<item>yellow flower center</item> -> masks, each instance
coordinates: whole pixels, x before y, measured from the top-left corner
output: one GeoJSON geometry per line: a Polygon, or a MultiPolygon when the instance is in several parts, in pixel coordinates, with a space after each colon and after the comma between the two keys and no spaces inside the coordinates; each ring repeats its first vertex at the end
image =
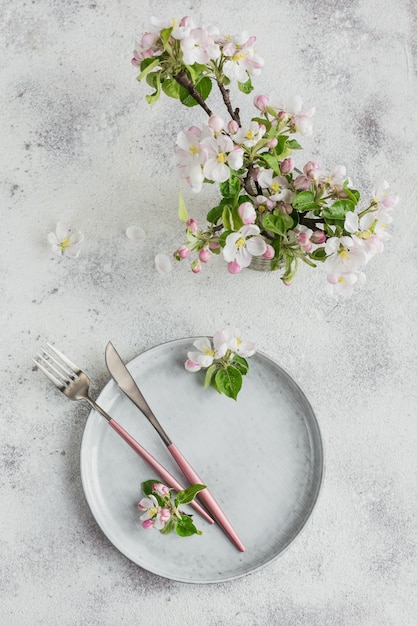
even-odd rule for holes
{"type": "Polygon", "coordinates": [[[204,350],[204,354],[211,356],[214,356],[214,351],[208,348],[205,348],[204,350]]]}
{"type": "Polygon", "coordinates": [[[244,52],[237,52],[233,57],[233,61],[237,62],[241,61],[247,57],[249,53],[248,52],[242,53],[244,52]]]}
{"type": "Polygon", "coordinates": [[[277,181],[274,181],[271,186],[272,191],[275,193],[279,193],[281,191],[281,187],[277,181]]]}
{"type": "Polygon", "coordinates": [[[264,205],[259,205],[258,207],[258,211],[261,213],[265,212],[266,210],[266,206],[264,205]]]}
{"type": "Polygon", "coordinates": [[[345,280],[341,275],[338,279],[338,282],[344,284],[346,281],[345,280]]]}
{"type": "Polygon", "coordinates": [[[220,163],[225,163],[226,161],[226,155],[224,153],[220,152],[217,156],[217,161],[220,163]]]}
{"type": "Polygon", "coordinates": [[[191,145],[189,148],[190,153],[194,156],[198,154],[199,154],[199,148],[195,145],[191,145]]]}
{"type": "Polygon", "coordinates": [[[245,238],[241,237],[236,242],[236,247],[239,249],[243,246],[245,245],[245,238]]]}
{"type": "Polygon", "coordinates": [[[361,233],[361,238],[366,240],[370,238],[372,233],[368,230],[366,230],[361,233]]]}
{"type": "Polygon", "coordinates": [[[149,513],[152,517],[157,514],[158,511],[157,508],[152,508],[148,510],[149,513]]]}
{"type": "Polygon", "coordinates": [[[70,245],[70,238],[66,238],[58,244],[61,249],[62,253],[64,252],[66,248],[70,245]]]}
{"type": "Polygon", "coordinates": [[[247,139],[252,140],[255,138],[255,135],[253,131],[252,130],[248,130],[245,135],[247,139]]]}
{"type": "Polygon", "coordinates": [[[340,255],[342,259],[347,259],[349,258],[349,254],[347,249],[344,249],[340,251],[339,254],[340,255]]]}

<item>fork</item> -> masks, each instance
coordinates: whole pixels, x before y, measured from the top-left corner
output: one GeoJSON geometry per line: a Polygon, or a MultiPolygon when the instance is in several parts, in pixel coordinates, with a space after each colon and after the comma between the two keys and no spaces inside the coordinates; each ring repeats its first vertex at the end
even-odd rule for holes
{"type": "MultiPolygon", "coordinates": [[[[163,466],[116,421],[107,414],[89,395],[90,381],[87,375],[55,347],[48,343],[50,352],[42,349],[42,354],[38,354],[36,359],[31,359],[47,378],[68,398],[72,400],[85,400],[96,411],[100,414],[120,437],[146,462],[154,469],[168,486],[180,491],[184,489],[174,476],[163,466]]],[[[197,502],[193,501],[189,504],[207,521],[213,525],[214,521],[197,502]]]]}

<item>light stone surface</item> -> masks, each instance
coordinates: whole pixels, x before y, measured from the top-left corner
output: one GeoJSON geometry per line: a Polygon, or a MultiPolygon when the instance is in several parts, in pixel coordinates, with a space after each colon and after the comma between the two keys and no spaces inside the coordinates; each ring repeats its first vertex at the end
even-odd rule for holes
{"type": "MultiPolygon", "coordinates": [[[[181,624],[188,626],[413,626],[417,619],[416,331],[416,227],[417,111],[417,7],[411,0],[352,0],[228,2],[170,2],[168,10],[157,1],[48,0],[3,0],[0,19],[1,79],[1,290],[0,623],[5,626],[181,624]],[[146,572],[124,558],[103,535],[87,507],[80,479],[79,452],[88,406],[68,402],[32,367],[30,358],[50,340],[90,373],[96,395],[109,379],[104,360],[105,343],[111,339],[128,360],[151,346],[182,337],[210,334],[227,323],[234,324],[294,377],[308,397],[319,419],[326,451],[326,474],[322,494],[306,530],[280,559],[259,572],[230,583],[198,586],[173,582],[146,572]],[[150,108],[145,101],[146,85],[137,83],[130,61],[134,41],[152,14],[167,18],[189,14],[202,24],[216,24],[225,32],[250,31],[267,65],[254,81],[256,93],[299,94],[316,109],[314,136],[303,141],[306,156],[329,168],[342,162],[366,197],[376,182],[386,178],[401,197],[387,250],[367,266],[367,284],[349,300],[336,300],[326,294],[323,272],[303,267],[291,288],[284,287],[276,275],[247,271],[237,276],[228,275],[220,258],[195,277],[186,263],[176,264],[170,276],[161,277],[153,268],[154,253],[170,254],[182,242],[183,230],[176,217],[178,184],[171,155],[178,130],[204,119],[203,111],[184,109],[166,97],[150,108]],[[46,238],[59,219],[69,220],[86,235],[79,260],[52,258],[46,238]],[[148,237],[142,242],[129,241],[124,232],[129,225],[142,226],[148,237]]],[[[218,195],[213,186],[196,195],[183,191],[189,210],[201,220],[218,195]]],[[[251,98],[237,95],[244,119],[252,113],[251,98]]],[[[248,515],[262,516],[262,503],[248,504],[248,515]]]]}

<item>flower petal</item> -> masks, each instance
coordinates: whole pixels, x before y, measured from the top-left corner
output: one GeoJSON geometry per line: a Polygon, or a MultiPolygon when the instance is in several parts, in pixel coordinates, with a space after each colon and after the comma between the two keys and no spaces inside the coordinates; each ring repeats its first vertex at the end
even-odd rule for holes
{"type": "Polygon", "coordinates": [[[126,234],[127,238],[133,241],[142,241],[144,240],[146,235],[144,230],[140,227],[139,226],[131,225],[126,228],[126,234]]]}
{"type": "Polygon", "coordinates": [[[165,254],[156,254],[154,262],[154,266],[160,275],[166,275],[170,273],[172,269],[172,265],[169,257],[165,254]]]}

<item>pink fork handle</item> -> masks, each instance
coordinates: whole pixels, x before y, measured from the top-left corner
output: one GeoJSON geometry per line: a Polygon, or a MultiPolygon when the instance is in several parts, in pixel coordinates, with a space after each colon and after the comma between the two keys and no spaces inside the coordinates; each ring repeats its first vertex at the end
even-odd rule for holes
{"type": "MultiPolygon", "coordinates": [[[[156,471],[164,482],[169,486],[178,491],[185,489],[166,469],[122,427],[119,423],[112,419],[107,422],[135,452],[156,471]]],[[[195,500],[189,504],[207,521],[212,524],[215,522],[195,500]]]]}
{"type": "MultiPolygon", "coordinates": [[[[198,493],[198,497],[202,501],[218,523],[240,551],[245,551],[245,548],[231,524],[223,512],[220,506],[208,488],[207,488],[198,493]]],[[[169,444],[168,449],[182,471],[191,484],[206,484],[198,475],[179,450],[174,444],[169,444]]]]}

